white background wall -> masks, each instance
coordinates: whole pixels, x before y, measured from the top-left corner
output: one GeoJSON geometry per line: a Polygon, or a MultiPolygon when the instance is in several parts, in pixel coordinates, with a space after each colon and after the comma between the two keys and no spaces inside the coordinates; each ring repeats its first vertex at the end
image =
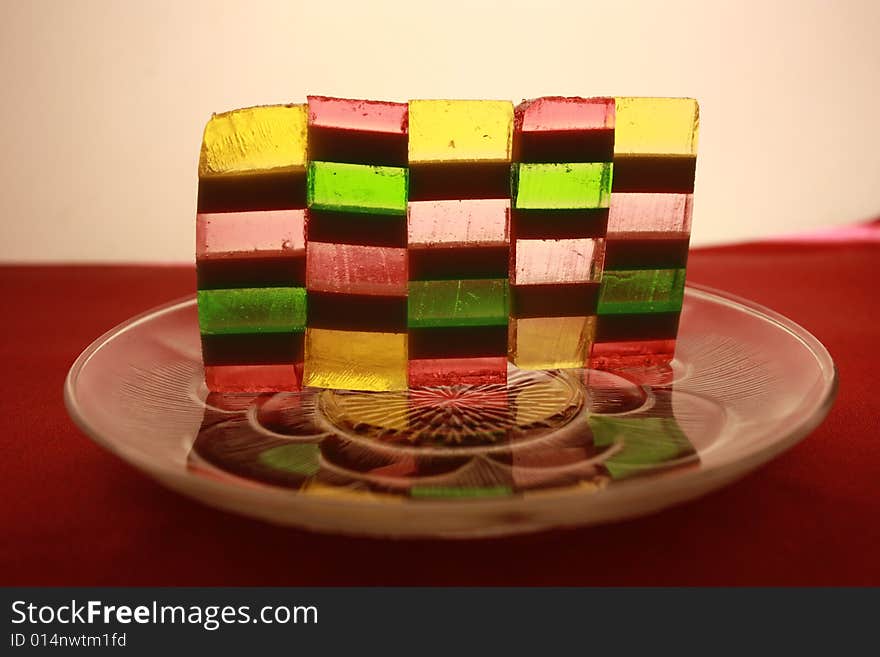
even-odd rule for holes
{"type": "Polygon", "coordinates": [[[307,93],[403,100],[411,97],[498,98],[515,100],[547,94],[695,96],[702,102],[702,119],[693,236],[694,244],[707,244],[868,219],[880,214],[880,3],[875,0],[602,1],[356,0],[262,1],[0,0],[0,261],[186,261],[193,256],[197,156],[203,125],[211,112],[256,104],[302,101],[307,93]]]}

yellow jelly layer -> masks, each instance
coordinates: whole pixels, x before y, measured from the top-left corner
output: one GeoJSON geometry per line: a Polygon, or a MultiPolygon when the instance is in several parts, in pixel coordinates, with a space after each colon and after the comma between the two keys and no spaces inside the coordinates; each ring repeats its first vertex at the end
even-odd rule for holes
{"type": "Polygon", "coordinates": [[[509,162],[511,158],[514,111],[513,104],[508,101],[470,100],[414,100],[409,102],[409,163],[469,162],[509,162]]]}
{"type": "Polygon", "coordinates": [[[199,177],[203,178],[269,171],[275,172],[305,170],[307,162],[307,104],[251,107],[213,115],[206,125],[199,162],[199,177]]]}
{"type": "Polygon", "coordinates": [[[305,342],[304,385],[323,388],[374,391],[407,390],[407,337],[405,333],[383,333],[307,328],[305,342]]]}
{"type": "Polygon", "coordinates": [[[663,155],[696,156],[699,125],[699,108],[696,100],[687,98],[655,98],[621,97],[615,99],[616,113],[614,155],[663,155]]]}
{"type": "Polygon", "coordinates": [[[323,483],[314,479],[310,479],[299,491],[303,493],[314,496],[336,499],[358,501],[372,501],[384,503],[393,503],[398,504],[403,502],[404,497],[396,496],[391,494],[372,491],[365,488],[359,489],[349,487],[335,486],[323,483]]]}
{"type": "Polygon", "coordinates": [[[518,368],[533,370],[548,369],[581,368],[585,366],[594,332],[595,318],[591,316],[570,317],[512,318],[509,329],[510,335],[509,343],[511,360],[518,368]]]}

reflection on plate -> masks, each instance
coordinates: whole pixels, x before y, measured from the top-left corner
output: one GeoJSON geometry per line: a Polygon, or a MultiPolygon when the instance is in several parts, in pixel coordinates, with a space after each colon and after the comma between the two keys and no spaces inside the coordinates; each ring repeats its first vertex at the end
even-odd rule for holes
{"type": "Polygon", "coordinates": [[[65,395],[73,418],[95,439],[173,488],[217,506],[276,522],[329,531],[385,535],[479,536],[531,531],[549,527],[597,522],[648,512],[704,493],[744,474],[801,438],[825,416],[834,394],[834,367],[825,349],[804,330],[763,308],[692,287],[687,292],[676,359],[670,367],[614,372],[583,370],[528,372],[511,367],[507,385],[416,388],[403,392],[373,393],[309,389],[299,393],[255,394],[209,394],[203,385],[194,300],[171,304],[123,324],[94,343],[72,366],[65,395]]]}

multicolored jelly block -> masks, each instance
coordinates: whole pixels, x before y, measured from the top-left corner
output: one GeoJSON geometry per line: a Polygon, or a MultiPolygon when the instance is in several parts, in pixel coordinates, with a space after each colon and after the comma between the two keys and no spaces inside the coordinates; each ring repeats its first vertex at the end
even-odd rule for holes
{"type": "Polygon", "coordinates": [[[511,161],[514,108],[510,101],[470,100],[414,100],[409,102],[409,134],[408,157],[411,174],[410,201],[456,199],[509,198],[509,165],[511,161]]]}
{"type": "Polygon", "coordinates": [[[413,386],[504,382],[507,357],[525,368],[580,367],[591,353],[593,366],[612,367],[651,364],[672,358],[681,308],[690,229],[699,112],[692,99],[544,97],[514,106],[506,101],[414,100],[407,104],[311,96],[306,104],[253,107],[213,116],[206,127],[199,166],[197,241],[199,314],[207,382],[218,390],[272,390],[297,388],[304,376],[311,386],[376,390],[413,386]]]}
{"type": "Polygon", "coordinates": [[[309,166],[307,194],[308,208],[318,210],[375,214],[406,215],[408,172],[406,168],[332,162],[312,161],[309,166]]]}
{"type": "Polygon", "coordinates": [[[364,332],[345,330],[329,330],[310,326],[306,332],[304,386],[371,391],[402,390],[407,388],[407,333],[364,332]]]}
{"type": "Polygon", "coordinates": [[[608,162],[612,160],[614,149],[615,103],[613,98],[544,97],[522,102],[515,110],[515,127],[513,145],[513,160],[519,162],[608,162]]]}
{"type": "Polygon", "coordinates": [[[305,208],[305,178],[307,161],[307,111],[305,105],[277,105],[241,109],[214,115],[205,127],[199,164],[198,212],[205,213],[305,208]]]}
{"type": "Polygon", "coordinates": [[[406,167],[408,160],[408,104],[399,103],[312,96],[308,96],[308,123],[310,158],[314,160],[399,167],[406,167]]]}

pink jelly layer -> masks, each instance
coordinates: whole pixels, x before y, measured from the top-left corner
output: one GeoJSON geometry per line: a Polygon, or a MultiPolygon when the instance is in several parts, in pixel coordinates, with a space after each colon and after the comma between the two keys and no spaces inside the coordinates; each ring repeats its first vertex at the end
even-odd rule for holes
{"type": "Polygon", "coordinates": [[[208,389],[212,392],[267,392],[298,391],[301,387],[301,363],[298,367],[293,364],[272,364],[270,365],[233,365],[211,366],[205,367],[205,376],[208,389]]]}
{"type": "Polygon", "coordinates": [[[406,134],[408,127],[408,104],[377,101],[335,98],[318,96],[308,96],[309,126],[345,130],[379,132],[391,134],[406,134]]]}
{"type": "Polygon", "coordinates": [[[505,384],[507,379],[507,358],[503,356],[490,357],[434,359],[420,359],[410,360],[408,364],[409,385],[413,387],[420,386],[439,386],[505,384]]]}
{"type": "Polygon", "coordinates": [[[407,250],[402,248],[311,242],[307,245],[306,284],[309,291],[382,296],[405,296],[407,292],[407,250]]]}
{"type": "Polygon", "coordinates": [[[408,203],[408,241],[411,246],[453,245],[464,246],[493,245],[507,244],[509,240],[510,199],[474,199],[465,200],[416,201],[408,203]]]}
{"type": "Polygon", "coordinates": [[[693,194],[659,193],[613,193],[611,197],[607,230],[609,234],[629,232],[690,232],[693,206],[693,194]]]}
{"type": "Polygon", "coordinates": [[[613,129],[615,124],[615,103],[613,98],[583,98],[546,97],[522,102],[516,109],[516,128],[520,131],[564,131],[613,129]]]}
{"type": "Polygon", "coordinates": [[[514,266],[511,272],[511,285],[519,285],[565,283],[584,283],[597,280],[600,272],[604,245],[603,240],[588,238],[578,239],[536,240],[516,240],[514,246],[514,266]]]}
{"type": "Polygon", "coordinates": [[[272,211],[238,212],[230,213],[203,213],[197,215],[196,230],[196,250],[198,258],[227,253],[244,253],[266,251],[295,253],[304,251],[305,245],[304,229],[305,219],[305,210],[276,210],[272,211]]]}

